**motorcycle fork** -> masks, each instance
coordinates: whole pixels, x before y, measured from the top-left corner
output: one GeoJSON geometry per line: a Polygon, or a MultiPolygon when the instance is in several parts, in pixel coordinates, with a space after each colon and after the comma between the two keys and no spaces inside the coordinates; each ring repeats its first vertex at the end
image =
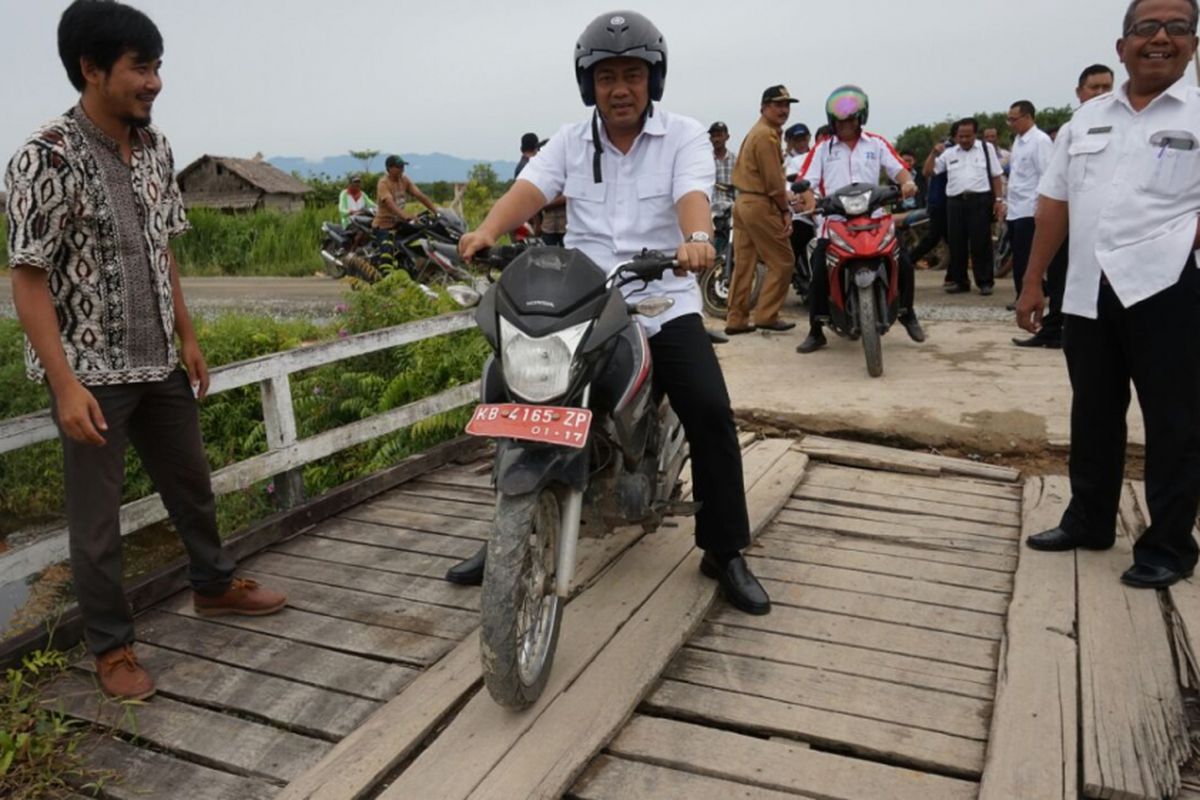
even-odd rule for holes
{"type": "MultiPolygon", "coordinates": [[[[582,511],[583,491],[575,488],[569,488],[565,490],[561,508],[556,557],[555,584],[556,595],[564,600],[568,598],[576,566],[577,549],[582,511]]],[[[591,386],[584,387],[581,406],[585,408],[589,407],[591,386]]]]}

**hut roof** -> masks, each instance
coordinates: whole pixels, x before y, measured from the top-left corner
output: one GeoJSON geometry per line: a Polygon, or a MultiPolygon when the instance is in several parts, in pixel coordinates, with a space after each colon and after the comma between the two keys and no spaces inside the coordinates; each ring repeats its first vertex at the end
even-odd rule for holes
{"type": "Polygon", "coordinates": [[[252,185],[270,194],[305,194],[312,191],[308,185],[263,160],[206,155],[189,164],[178,176],[181,181],[198,168],[209,158],[221,166],[237,175],[252,185]]]}

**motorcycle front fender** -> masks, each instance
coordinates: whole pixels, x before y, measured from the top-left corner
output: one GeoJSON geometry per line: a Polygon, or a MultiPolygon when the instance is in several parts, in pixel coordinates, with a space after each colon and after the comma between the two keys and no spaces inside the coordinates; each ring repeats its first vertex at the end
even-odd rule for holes
{"type": "Polygon", "coordinates": [[[507,439],[497,440],[494,473],[497,491],[511,495],[524,494],[539,491],[552,481],[560,483],[581,492],[586,488],[588,475],[588,458],[587,448],[576,449],[507,439]]]}
{"type": "Polygon", "coordinates": [[[886,286],[888,282],[886,273],[882,264],[878,266],[873,268],[867,267],[857,269],[853,276],[854,281],[857,286],[863,288],[868,288],[878,279],[886,286]]]}

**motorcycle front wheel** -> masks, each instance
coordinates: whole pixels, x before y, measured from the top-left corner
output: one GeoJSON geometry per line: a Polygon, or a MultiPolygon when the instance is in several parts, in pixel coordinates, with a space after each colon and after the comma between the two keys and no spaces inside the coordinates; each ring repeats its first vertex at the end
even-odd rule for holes
{"type": "Polygon", "coordinates": [[[502,706],[515,709],[527,708],[541,695],[550,674],[561,623],[562,601],[555,593],[555,568],[561,516],[560,498],[552,488],[545,488],[538,492],[522,495],[497,495],[494,529],[488,543],[481,602],[481,658],[485,685],[493,699],[502,706]]]}
{"type": "Polygon", "coordinates": [[[878,325],[878,316],[876,308],[874,285],[868,286],[856,286],[858,313],[862,341],[868,373],[872,377],[879,377],[883,372],[882,349],[881,337],[878,325]]]}
{"type": "MultiPolygon", "coordinates": [[[[727,318],[730,288],[730,283],[725,277],[722,265],[718,263],[714,268],[703,273],[700,278],[701,294],[705,312],[711,316],[722,319],[727,318]]],[[[757,266],[754,274],[749,303],[749,310],[753,310],[757,303],[766,272],[766,265],[760,262],[757,266]]]]}

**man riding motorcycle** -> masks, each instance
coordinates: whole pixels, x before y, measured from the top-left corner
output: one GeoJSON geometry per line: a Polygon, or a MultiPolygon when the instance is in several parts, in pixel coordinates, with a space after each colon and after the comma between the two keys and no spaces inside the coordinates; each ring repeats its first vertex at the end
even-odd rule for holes
{"type": "MultiPolygon", "coordinates": [[[[568,198],[567,248],[577,248],[607,272],[647,249],[674,253],[681,269],[647,285],[631,284],[628,300],[660,295],[675,301],[671,308],[656,318],[638,317],[649,338],[655,388],[665,393],[683,426],[691,454],[694,499],[700,502],[695,528],[697,545],[705,551],[700,569],[718,582],[731,604],[748,613],[765,614],[771,609],[768,595],[752,574],[740,551],[750,542],[741,457],[731,405],[721,370],[701,319],[701,300],[694,273],[712,266],[714,259],[709,197],[716,173],[706,131],[697,121],[667,112],[653,104],[662,97],[667,67],[667,49],[661,33],[647,18],[630,11],[603,14],[586,27],[575,47],[576,77],[584,105],[596,107],[590,120],[563,126],[494,206],[477,230],[462,237],[458,248],[464,259],[494,245],[499,234],[516,226],[561,193],[568,198]]],[[[486,549],[451,569],[446,579],[467,585],[482,582],[486,549]]]]}
{"type": "MultiPolygon", "coordinates": [[[[863,129],[869,114],[869,98],[858,86],[846,85],[833,90],[826,103],[826,115],[834,134],[811,150],[797,177],[810,183],[811,188],[798,199],[802,211],[811,211],[815,206],[814,189],[827,196],[852,183],[878,184],[881,170],[885,170],[891,180],[899,184],[904,198],[916,196],[917,188],[913,176],[887,139],[863,129]]],[[[826,265],[827,240],[823,224],[812,260],[812,282],[810,290],[810,330],[808,336],[796,349],[800,353],[811,353],[828,344],[821,327],[830,314],[828,275],[826,265]]],[[[900,320],[913,342],[925,341],[925,334],[916,316],[913,303],[915,277],[912,262],[902,249],[900,257],[900,320]]]]}

